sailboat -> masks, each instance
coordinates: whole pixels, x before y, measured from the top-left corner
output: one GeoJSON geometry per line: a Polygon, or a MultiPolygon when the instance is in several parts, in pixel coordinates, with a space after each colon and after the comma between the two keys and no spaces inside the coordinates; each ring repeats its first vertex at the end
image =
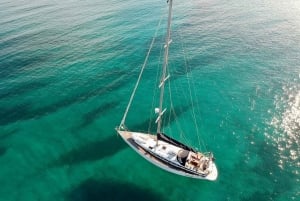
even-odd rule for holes
{"type": "Polygon", "coordinates": [[[160,91],[159,103],[159,107],[154,109],[157,114],[156,122],[157,126],[157,132],[154,134],[135,131],[130,131],[125,125],[125,120],[132,101],[141,76],[141,73],[134,89],[122,120],[120,124],[116,129],[118,133],[127,144],[140,155],[153,164],[169,172],[186,177],[213,181],[217,179],[218,173],[214,158],[212,152],[204,153],[200,152],[193,148],[161,132],[162,126],[163,116],[166,110],[167,109],[163,109],[164,99],[164,94],[165,82],[169,79],[169,75],[167,75],[168,60],[169,52],[169,47],[171,43],[171,29],[172,7],[172,0],[168,0],[168,17],[166,41],[164,47],[164,63],[162,69],[159,87],[160,91]]]}

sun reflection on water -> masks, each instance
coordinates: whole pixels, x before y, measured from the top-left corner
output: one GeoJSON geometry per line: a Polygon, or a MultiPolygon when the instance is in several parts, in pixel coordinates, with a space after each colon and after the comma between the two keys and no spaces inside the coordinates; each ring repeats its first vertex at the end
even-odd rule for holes
{"type": "MultiPolygon", "coordinates": [[[[268,138],[272,140],[272,141],[278,149],[279,154],[280,158],[278,162],[279,167],[283,169],[285,166],[289,166],[300,167],[300,86],[295,85],[293,86],[284,86],[282,89],[284,94],[275,96],[274,105],[275,103],[275,112],[270,124],[274,131],[270,134],[266,134],[268,138]]],[[[293,174],[299,175],[299,171],[294,168],[293,174]]]]}

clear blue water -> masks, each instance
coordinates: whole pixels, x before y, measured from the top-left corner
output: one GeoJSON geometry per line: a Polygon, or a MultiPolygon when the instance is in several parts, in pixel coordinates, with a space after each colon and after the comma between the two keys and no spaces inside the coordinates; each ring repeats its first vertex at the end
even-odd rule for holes
{"type": "MultiPolygon", "coordinates": [[[[170,80],[179,89],[173,95],[178,120],[184,121],[183,128],[190,130],[191,123],[186,115],[192,110],[191,104],[184,104],[186,97],[182,95],[187,85],[183,78],[187,75],[193,77],[194,96],[198,100],[192,104],[196,108],[200,135],[206,149],[214,152],[220,175],[216,182],[194,180],[173,175],[155,167],[133,152],[116,134],[114,129],[120,122],[138,74],[160,19],[165,16],[167,5],[165,1],[156,0],[135,1],[72,0],[62,1],[12,1],[2,0],[0,6],[0,201],[33,200],[70,200],[74,201],[109,200],[187,200],[230,200],[257,201],[274,200],[279,201],[300,200],[300,2],[289,0],[283,2],[267,0],[261,1],[235,0],[223,1],[219,0],[174,1],[173,43],[170,52],[170,66],[174,66],[175,76],[170,80]],[[186,60],[180,58],[183,46],[186,60]]],[[[152,78],[157,76],[155,70],[147,70],[143,78],[144,82],[127,120],[127,127],[147,130],[150,110],[146,109],[151,104],[152,78]]],[[[164,33],[161,28],[148,63],[150,67],[158,67],[164,33]]],[[[178,138],[179,134],[175,132],[176,124],[174,120],[164,128],[178,138]]],[[[197,138],[187,134],[190,144],[196,145],[197,138]]],[[[164,19],[160,27],[166,26],[164,19]]]]}

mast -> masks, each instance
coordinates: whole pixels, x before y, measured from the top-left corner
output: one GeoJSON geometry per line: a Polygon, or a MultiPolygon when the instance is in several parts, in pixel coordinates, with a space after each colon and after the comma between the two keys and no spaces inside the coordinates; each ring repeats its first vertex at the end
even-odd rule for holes
{"type": "Polygon", "coordinates": [[[164,90],[165,81],[170,77],[165,75],[167,74],[166,73],[168,64],[169,46],[171,42],[170,38],[171,36],[171,26],[172,8],[172,0],[168,0],[167,3],[169,3],[168,22],[167,27],[166,42],[164,48],[165,46],[164,58],[164,62],[162,71],[161,82],[159,86],[160,88],[160,95],[159,112],[158,117],[156,121],[157,121],[157,133],[160,133],[161,131],[162,120],[162,116],[166,109],[162,110],[163,106],[164,90]]]}

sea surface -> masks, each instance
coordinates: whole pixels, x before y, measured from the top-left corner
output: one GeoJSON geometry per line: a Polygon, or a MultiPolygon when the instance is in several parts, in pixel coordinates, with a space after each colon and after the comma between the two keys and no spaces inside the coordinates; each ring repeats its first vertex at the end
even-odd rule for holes
{"type": "MultiPolygon", "coordinates": [[[[154,125],[149,123],[153,118],[158,96],[154,89],[158,85],[157,76],[161,69],[167,12],[167,0],[91,0],[39,1],[19,0],[13,1],[1,0],[0,8],[0,201],[99,201],[121,200],[140,201],[270,201],[300,201],[300,0],[294,0],[222,0],[174,1],[171,45],[170,50],[170,83],[175,89],[166,89],[166,94],[172,94],[172,108],[167,114],[176,114],[176,118],[165,118],[164,131],[178,140],[182,139],[190,145],[214,153],[219,173],[218,179],[214,182],[190,179],[168,173],[150,164],[128,147],[116,133],[115,127],[119,125],[152,41],[153,45],[141,83],[126,119],[126,126],[132,130],[153,130],[154,125]]],[[[165,96],[168,103],[170,98],[165,96]]]]}

